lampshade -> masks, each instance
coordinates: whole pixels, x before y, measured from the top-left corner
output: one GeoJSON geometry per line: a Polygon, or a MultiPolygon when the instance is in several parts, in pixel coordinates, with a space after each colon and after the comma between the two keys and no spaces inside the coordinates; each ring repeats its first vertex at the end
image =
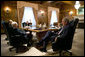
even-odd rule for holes
{"type": "Polygon", "coordinates": [[[9,9],[7,6],[6,10],[8,11],[9,9]]]}
{"type": "Polygon", "coordinates": [[[73,13],[73,11],[70,11],[69,14],[72,15],[73,13]]]}
{"type": "Polygon", "coordinates": [[[41,10],[41,14],[43,14],[45,12],[41,10]]]}
{"type": "Polygon", "coordinates": [[[79,9],[80,6],[79,1],[76,1],[75,6],[74,4],[75,9],[79,9]]]}
{"type": "Polygon", "coordinates": [[[5,10],[8,14],[10,10],[10,8],[9,7],[5,7],[5,10]]]}

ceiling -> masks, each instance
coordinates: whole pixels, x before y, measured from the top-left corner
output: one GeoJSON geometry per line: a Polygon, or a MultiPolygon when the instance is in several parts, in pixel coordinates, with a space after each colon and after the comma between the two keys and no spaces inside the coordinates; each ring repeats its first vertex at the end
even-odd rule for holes
{"type": "MultiPolygon", "coordinates": [[[[75,1],[28,1],[34,3],[41,4],[49,6],[50,5],[54,6],[59,5],[74,5],[75,3],[75,1]]],[[[79,1],[81,5],[84,5],[84,1],[79,1]]],[[[27,0],[26,2],[28,2],[27,0]]]]}
{"type": "MultiPolygon", "coordinates": [[[[75,1],[26,1],[26,2],[36,3],[36,4],[41,4],[46,6],[54,6],[55,8],[56,6],[62,6],[62,5],[71,5],[74,6],[75,3],[75,1]]],[[[1,2],[1,4],[3,5],[3,4],[6,4],[8,2],[9,4],[13,4],[15,7],[17,3],[17,1],[6,1],[6,3],[1,2]],[[15,5],[14,4],[15,4],[15,5]]],[[[84,1],[79,1],[81,5],[84,5],[84,1]]],[[[4,1],[5,2],[5,1],[4,1]]]]}

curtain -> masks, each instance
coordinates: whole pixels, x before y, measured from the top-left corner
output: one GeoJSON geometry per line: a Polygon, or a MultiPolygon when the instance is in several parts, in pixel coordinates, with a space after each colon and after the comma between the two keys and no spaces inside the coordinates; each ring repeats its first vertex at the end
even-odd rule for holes
{"type": "Polygon", "coordinates": [[[19,9],[19,21],[18,19],[19,23],[19,28],[21,28],[21,24],[24,12],[24,7],[20,8],[19,9]]]}
{"type": "Polygon", "coordinates": [[[38,25],[38,15],[37,17],[38,13],[37,15],[37,9],[36,11],[33,7],[34,18],[35,16],[36,25],[38,25]]]}
{"type": "Polygon", "coordinates": [[[59,11],[56,11],[57,20],[59,23],[59,11]]]}
{"type": "Polygon", "coordinates": [[[50,20],[50,25],[52,25],[56,22],[58,22],[58,20],[56,10],[52,10],[51,21],[50,20]]]}
{"type": "Polygon", "coordinates": [[[50,26],[51,17],[52,13],[52,11],[48,11],[48,26],[50,26]]]}
{"type": "Polygon", "coordinates": [[[25,7],[24,10],[24,14],[22,20],[22,22],[21,23],[29,21],[27,22],[32,23],[32,26],[35,26],[36,24],[35,18],[34,14],[33,9],[32,7],[25,7]]]}

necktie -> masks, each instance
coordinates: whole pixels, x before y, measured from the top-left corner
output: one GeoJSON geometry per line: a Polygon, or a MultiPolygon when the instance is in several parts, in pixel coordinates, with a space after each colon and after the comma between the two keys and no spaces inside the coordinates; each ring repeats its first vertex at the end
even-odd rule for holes
{"type": "Polygon", "coordinates": [[[63,31],[63,27],[59,32],[58,35],[63,31]]]}

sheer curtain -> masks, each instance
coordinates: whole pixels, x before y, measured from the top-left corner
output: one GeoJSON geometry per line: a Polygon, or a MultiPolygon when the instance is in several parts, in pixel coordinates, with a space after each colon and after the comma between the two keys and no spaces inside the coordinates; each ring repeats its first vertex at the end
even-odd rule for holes
{"type": "Polygon", "coordinates": [[[53,22],[58,22],[57,18],[58,19],[57,17],[56,10],[54,10],[52,11],[51,20],[50,25],[53,25],[55,23],[53,22]]]}
{"type": "Polygon", "coordinates": [[[32,23],[32,26],[35,26],[36,25],[35,16],[34,18],[33,8],[31,7],[24,7],[24,13],[22,21],[22,23],[27,21],[32,23]]]}

